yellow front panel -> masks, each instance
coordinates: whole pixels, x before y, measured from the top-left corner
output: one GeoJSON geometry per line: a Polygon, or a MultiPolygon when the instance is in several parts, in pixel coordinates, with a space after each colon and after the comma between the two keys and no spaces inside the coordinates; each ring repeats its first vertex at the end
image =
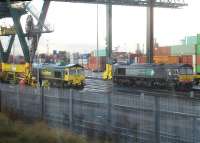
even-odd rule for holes
{"type": "Polygon", "coordinates": [[[184,82],[192,82],[193,80],[193,75],[179,75],[179,81],[184,82]]]}
{"type": "Polygon", "coordinates": [[[66,81],[70,83],[71,84],[76,85],[80,85],[83,81],[84,83],[85,77],[84,75],[65,75],[64,77],[64,81],[66,81]]]}
{"type": "MultiPolygon", "coordinates": [[[[65,81],[72,85],[82,85],[80,84],[84,83],[85,79],[85,75],[83,74],[69,74],[71,75],[65,74],[64,77],[64,81],[65,81]]],[[[81,70],[84,68],[76,67],[70,67],[72,68],[68,68],[64,69],[67,71],[68,70],[81,70]]]]}
{"type": "Polygon", "coordinates": [[[196,79],[200,79],[200,75],[193,75],[193,78],[196,79]]]}
{"type": "Polygon", "coordinates": [[[28,68],[29,68],[29,64],[8,64],[2,63],[2,71],[5,72],[12,72],[23,73],[27,72],[28,68]]]}

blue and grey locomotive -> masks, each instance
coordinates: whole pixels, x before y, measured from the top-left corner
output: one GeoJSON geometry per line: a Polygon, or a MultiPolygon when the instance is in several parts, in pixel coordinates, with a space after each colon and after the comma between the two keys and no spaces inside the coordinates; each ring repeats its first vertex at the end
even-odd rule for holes
{"type": "Polygon", "coordinates": [[[164,88],[173,87],[177,89],[182,88],[189,89],[192,87],[193,79],[193,67],[187,64],[133,64],[131,65],[115,65],[113,69],[113,82],[117,84],[124,85],[133,85],[137,86],[154,87],[164,88]]]}

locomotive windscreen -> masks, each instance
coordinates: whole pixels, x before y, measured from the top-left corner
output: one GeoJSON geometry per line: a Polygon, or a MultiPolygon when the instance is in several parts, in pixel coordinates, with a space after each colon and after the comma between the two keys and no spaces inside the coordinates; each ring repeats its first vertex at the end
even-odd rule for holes
{"type": "Polygon", "coordinates": [[[118,68],[116,72],[118,72],[115,74],[120,75],[125,75],[126,73],[126,69],[124,68],[118,68]]]}
{"type": "Polygon", "coordinates": [[[61,78],[62,77],[62,73],[59,71],[55,71],[55,77],[57,78],[61,78]]]}

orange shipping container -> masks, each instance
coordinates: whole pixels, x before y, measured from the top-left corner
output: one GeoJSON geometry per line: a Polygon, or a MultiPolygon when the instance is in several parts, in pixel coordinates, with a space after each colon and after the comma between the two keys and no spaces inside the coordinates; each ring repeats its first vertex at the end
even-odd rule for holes
{"type": "Polygon", "coordinates": [[[92,70],[93,71],[104,71],[106,66],[106,57],[97,57],[99,58],[95,57],[90,57],[89,60],[88,65],[88,69],[92,70]],[[99,62],[99,66],[97,65],[99,62]]]}
{"type": "Polygon", "coordinates": [[[179,57],[175,56],[154,56],[154,63],[159,64],[175,64],[179,63],[179,57]]]}
{"type": "Polygon", "coordinates": [[[146,56],[141,56],[139,57],[138,58],[138,63],[146,63],[146,56]]]}
{"type": "Polygon", "coordinates": [[[189,55],[185,56],[181,56],[180,59],[180,63],[192,65],[193,63],[193,59],[192,55],[189,55]]]}
{"type": "Polygon", "coordinates": [[[170,56],[171,54],[171,48],[169,47],[157,47],[159,48],[154,48],[154,56],[170,56]]]}
{"type": "Polygon", "coordinates": [[[178,64],[179,62],[179,57],[177,56],[169,56],[168,64],[178,64]]]}
{"type": "Polygon", "coordinates": [[[196,64],[199,65],[200,65],[200,55],[196,55],[196,64]]]}
{"type": "Polygon", "coordinates": [[[168,56],[154,56],[153,61],[154,59],[154,63],[158,64],[162,63],[165,64],[163,63],[168,63],[168,56]]]}
{"type": "MultiPolygon", "coordinates": [[[[153,61],[154,59],[154,63],[159,64],[178,64],[179,62],[179,56],[154,56],[153,61]]],[[[146,56],[141,56],[143,57],[139,57],[139,63],[146,63],[146,56]]]]}

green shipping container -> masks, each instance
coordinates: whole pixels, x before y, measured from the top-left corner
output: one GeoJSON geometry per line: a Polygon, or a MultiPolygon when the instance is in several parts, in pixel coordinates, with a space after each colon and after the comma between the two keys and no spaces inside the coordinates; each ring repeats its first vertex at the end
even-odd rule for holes
{"type": "Polygon", "coordinates": [[[197,34],[197,44],[200,44],[200,34],[197,34]]]}
{"type": "Polygon", "coordinates": [[[187,55],[191,55],[195,54],[195,46],[194,45],[190,46],[182,45],[177,45],[175,46],[171,46],[171,55],[174,56],[187,55]]]}
{"type": "Polygon", "coordinates": [[[196,73],[200,73],[200,65],[197,65],[196,68],[196,73]]]}
{"type": "Polygon", "coordinates": [[[106,56],[106,49],[102,49],[98,50],[98,54],[96,49],[94,52],[94,56],[97,56],[102,57],[106,56]]]}
{"type": "Polygon", "coordinates": [[[189,36],[185,37],[185,38],[184,42],[185,40],[185,45],[190,46],[195,45],[197,42],[197,36],[189,36]]]}
{"type": "Polygon", "coordinates": [[[199,55],[200,55],[200,45],[197,45],[196,48],[196,54],[199,55]]]}

